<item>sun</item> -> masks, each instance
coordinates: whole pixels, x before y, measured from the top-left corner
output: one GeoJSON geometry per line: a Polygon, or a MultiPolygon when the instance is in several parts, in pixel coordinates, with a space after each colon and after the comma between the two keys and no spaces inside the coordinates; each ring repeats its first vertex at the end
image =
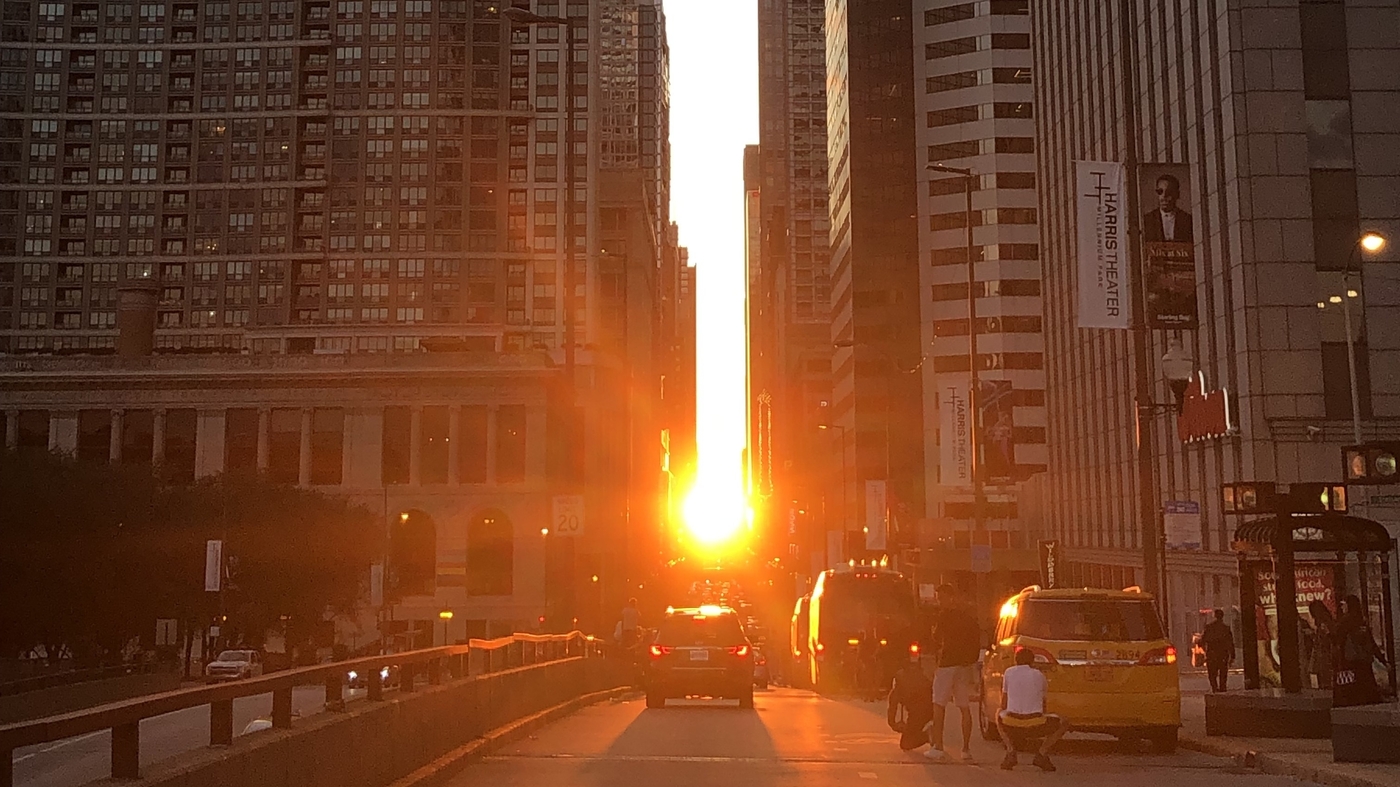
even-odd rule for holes
{"type": "Polygon", "coordinates": [[[689,535],[702,546],[715,547],[724,545],[738,537],[744,530],[748,520],[748,507],[741,491],[737,489],[729,490],[726,485],[702,482],[697,483],[688,494],[683,507],[684,520],[689,535]]]}

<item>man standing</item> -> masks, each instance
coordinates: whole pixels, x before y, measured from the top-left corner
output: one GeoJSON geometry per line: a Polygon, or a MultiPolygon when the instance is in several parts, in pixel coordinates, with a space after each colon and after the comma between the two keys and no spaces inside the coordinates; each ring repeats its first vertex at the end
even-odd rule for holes
{"type": "Polygon", "coordinates": [[[932,729],[929,737],[932,747],[924,756],[936,761],[946,761],[950,758],[943,748],[947,704],[956,703],[961,715],[962,745],[960,759],[965,762],[971,762],[972,715],[970,705],[977,681],[977,663],[981,645],[977,622],[952,585],[945,584],[938,587],[937,594],[940,609],[933,634],[933,644],[938,666],[934,676],[932,729]]]}
{"type": "Polygon", "coordinates": [[[1177,242],[1188,243],[1193,242],[1193,226],[1191,214],[1177,207],[1181,194],[1180,182],[1174,175],[1162,174],[1155,183],[1155,190],[1159,209],[1146,213],[1143,218],[1143,231],[1146,242],[1177,242]]]}
{"type": "Polygon", "coordinates": [[[636,642],[639,633],[640,623],[640,613],[637,599],[630,598],[620,614],[620,630],[619,634],[620,644],[624,650],[633,646],[636,642]]]}
{"type": "Polygon", "coordinates": [[[1214,609],[1214,621],[1207,625],[1202,635],[1202,644],[1206,653],[1206,663],[1209,678],[1213,692],[1223,692],[1227,690],[1228,670],[1233,661],[1235,648],[1232,631],[1224,621],[1225,615],[1223,609],[1214,609]]]}

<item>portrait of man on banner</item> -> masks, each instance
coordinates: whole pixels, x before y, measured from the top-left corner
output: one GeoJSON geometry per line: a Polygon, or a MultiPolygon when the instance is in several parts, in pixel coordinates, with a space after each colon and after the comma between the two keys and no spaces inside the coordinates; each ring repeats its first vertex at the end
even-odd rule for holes
{"type": "Polygon", "coordinates": [[[1149,327],[1161,329],[1195,329],[1199,321],[1197,304],[1194,218],[1189,208],[1193,194],[1189,166],[1181,164],[1143,164],[1139,170],[1140,205],[1148,206],[1141,219],[1143,246],[1143,271],[1149,327]]]}
{"type": "Polygon", "coordinates": [[[1002,380],[981,381],[979,408],[981,415],[981,426],[980,437],[983,480],[992,483],[1005,483],[1013,480],[1015,467],[1014,450],[1013,389],[1010,381],[1002,380]]]}

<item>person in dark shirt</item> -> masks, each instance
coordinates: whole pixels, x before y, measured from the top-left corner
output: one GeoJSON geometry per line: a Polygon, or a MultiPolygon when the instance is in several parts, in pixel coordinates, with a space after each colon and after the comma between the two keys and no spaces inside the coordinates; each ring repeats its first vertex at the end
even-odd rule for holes
{"type": "Polygon", "coordinates": [[[887,720],[891,729],[901,734],[900,744],[901,750],[912,751],[928,742],[927,728],[933,712],[932,696],[932,682],[922,670],[919,654],[915,653],[896,674],[888,699],[887,720]]]}
{"type": "Polygon", "coordinates": [[[953,586],[944,584],[938,588],[939,613],[933,634],[933,650],[938,666],[934,676],[932,728],[929,737],[932,747],[925,756],[938,762],[950,759],[944,749],[944,733],[947,704],[956,703],[961,716],[962,748],[960,757],[963,762],[972,762],[971,747],[972,725],[971,700],[975,693],[978,679],[977,664],[981,647],[981,636],[975,619],[953,586]]]}
{"type": "Polygon", "coordinates": [[[1214,609],[1214,621],[1207,625],[1202,635],[1202,645],[1205,649],[1208,675],[1213,692],[1223,692],[1227,690],[1228,670],[1234,659],[1235,646],[1231,629],[1224,621],[1225,613],[1220,609],[1214,609]]]}

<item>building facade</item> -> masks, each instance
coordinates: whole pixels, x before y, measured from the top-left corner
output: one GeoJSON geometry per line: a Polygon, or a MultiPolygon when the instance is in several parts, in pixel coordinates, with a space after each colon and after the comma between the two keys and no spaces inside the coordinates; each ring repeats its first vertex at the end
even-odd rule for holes
{"type": "Polygon", "coordinates": [[[827,191],[824,2],[820,0],[774,0],[759,5],[759,118],[760,122],[758,231],[765,300],[771,312],[771,420],[772,484],[761,510],[769,548],[785,554],[798,545],[805,560],[809,543],[825,544],[824,530],[842,530],[833,499],[830,520],[821,516],[826,489],[840,484],[828,460],[833,442],[820,428],[830,403],[831,345],[827,191]]]}
{"type": "Polygon", "coordinates": [[[970,377],[966,184],[960,176],[921,167],[919,195],[920,292],[923,339],[928,359],[922,366],[927,503],[932,541],[969,546],[973,539],[994,547],[994,554],[1029,546],[1020,522],[1015,487],[1046,467],[1045,388],[1038,243],[1029,2],[992,2],[916,1],[914,46],[917,146],[923,164],[973,170],[972,253],[975,268],[976,328],[981,421],[979,474],[987,495],[980,522],[975,522],[969,469],[961,465],[963,453],[944,449],[943,440],[955,438],[951,411],[966,400],[970,377]]]}
{"type": "MultiPolygon", "coordinates": [[[[1160,362],[1170,343],[1181,342],[1209,391],[1221,391],[1236,407],[1223,436],[1198,435],[1183,443],[1171,413],[1144,414],[1143,427],[1153,438],[1151,510],[1175,501],[1200,507],[1199,548],[1166,550],[1168,616],[1177,642],[1202,628],[1205,610],[1238,606],[1237,566],[1230,547],[1234,523],[1221,512],[1221,484],[1236,481],[1339,481],[1339,447],[1353,441],[1344,318],[1332,300],[1356,291],[1353,310],[1362,438],[1394,435],[1400,424],[1400,311],[1383,264],[1396,258],[1393,241],[1400,228],[1397,107],[1400,101],[1393,73],[1400,8],[1351,2],[1290,2],[1259,6],[1222,2],[1180,4],[1169,13],[1143,3],[1032,3],[1032,20],[1045,303],[1049,468],[1042,485],[1046,522],[1063,545],[1071,583],[1101,586],[1129,585],[1143,577],[1142,533],[1155,531],[1139,514],[1131,332],[1078,327],[1074,161],[1125,161],[1129,139],[1143,162],[1185,164],[1182,197],[1194,219],[1195,299],[1200,329],[1150,330],[1145,374],[1153,403],[1172,402],[1160,362]],[[1393,244],[1379,256],[1360,257],[1353,251],[1362,230],[1388,234],[1393,244]],[[1126,9],[1133,34],[1125,49],[1120,14],[1126,9]],[[1131,63],[1137,78],[1126,86],[1124,63],[1131,63]],[[1344,267],[1361,270],[1344,283],[1344,267]],[[1135,109],[1136,129],[1124,120],[1135,109]]],[[[1395,526],[1394,515],[1371,506],[1367,512],[1395,526]]],[[[1143,197],[1133,215],[1154,209],[1143,197]]]]}
{"type": "Polygon", "coordinates": [[[910,0],[828,0],[824,25],[827,122],[830,314],[833,351],[829,431],[836,431],[846,471],[840,489],[843,528],[853,543],[862,541],[860,532],[886,518],[903,543],[909,543],[924,513],[925,461],[922,391],[919,375],[909,373],[921,363],[919,234],[917,223],[920,158],[915,155],[915,105],[911,41],[914,37],[910,0]],[[886,481],[887,507],[865,505],[870,481],[886,481]]]}
{"type": "MultiPolygon", "coordinates": [[[[430,583],[388,603],[387,619],[419,622],[421,631],[433,631],[440,609],[454,610],[452,639],[539,629],[538,617],[553,612],[548,599],[583,593],[586,587],[546,589],[545,562],[553,489],[548,464],[551,391],[560,375],[544,353],[428,353],[277,356],[27,357],[0,358],[0,396],[6,451],[56,452],[86,462],[149,466],[174,483],[229,473],[263,473],[272,480],[340,495],[384,517],[388,531],[407,523],[433,530],[430,583]]],[[[373,609],[356,632],[360,642],[375,637],[373,609]]],[[[576,609],[586,620],[600,610],[576,609]]],[[[580,576],[554,580],[587,584],[580,576]]]]}

